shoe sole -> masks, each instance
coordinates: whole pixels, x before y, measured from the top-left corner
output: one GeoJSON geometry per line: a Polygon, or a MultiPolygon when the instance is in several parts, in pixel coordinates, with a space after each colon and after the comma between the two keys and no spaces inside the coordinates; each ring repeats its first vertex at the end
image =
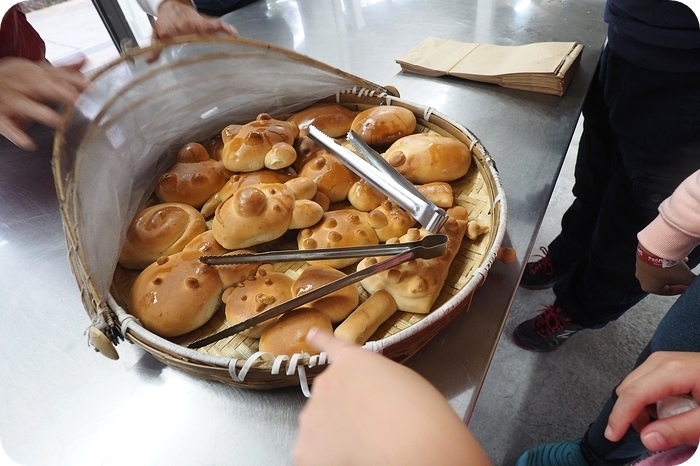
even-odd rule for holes
{"type": "Polygon", "coordinates": [[[549,348],[531,347],[524,344],[518,338],[515,333],[511,333],[511,339],[515,345],[524,350],[537,352],[542,353],[550,352],[555,350],[562,346],[564,342],[556,346],[549,348]]]}

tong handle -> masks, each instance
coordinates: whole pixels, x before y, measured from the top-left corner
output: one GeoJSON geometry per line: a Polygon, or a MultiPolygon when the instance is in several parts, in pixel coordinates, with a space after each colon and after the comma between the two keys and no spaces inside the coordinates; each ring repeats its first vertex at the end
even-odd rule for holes
{"type": "Polygon", "coordinates": [[[296,250],[268,251],[257,253],[248,253],[231,255],[205,256],[200,257],[200,261],[209,265],[226,265],[243,263],[288,262],[349,258],[363,258],[369,256],[384,256],[398,254],[414,247],[423,245],[422,240],[413,242],[350,247],[307,250],[296,250]]]}

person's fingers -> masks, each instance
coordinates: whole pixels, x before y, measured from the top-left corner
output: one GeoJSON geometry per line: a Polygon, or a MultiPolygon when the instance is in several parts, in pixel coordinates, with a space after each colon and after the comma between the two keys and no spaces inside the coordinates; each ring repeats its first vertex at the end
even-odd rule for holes
{"type": "Polygon", "coordinates": [[[343,348],[353,346],[336,338],[335,338],[333,334],[325,330],[315,327],[310,329],[306,337],[306,341],[320,351],[326,352],[331,361],[336,357],[343,348]]]}
{"type": "Polygon", "coordinates": [[[32,151],[36,149],[36,145],[32,139],[12,120],[1,115],[0,116],[0,133],[16,146],[28,151],[32,151]]]}
{"type": "Polygon", "coordinates": [[[700,409],[696,409],[698,408],[661,420],[654,421],[643,428],[640,434],[641,441],[649,450],[654,451],[664,450],[678,445],[687,444],[696,444],[698,441],[697,433],[700,432],[700,409]]]}

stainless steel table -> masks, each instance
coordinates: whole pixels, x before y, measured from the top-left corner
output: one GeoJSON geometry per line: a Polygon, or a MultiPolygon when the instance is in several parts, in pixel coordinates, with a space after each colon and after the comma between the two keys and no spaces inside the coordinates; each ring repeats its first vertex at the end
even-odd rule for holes
{"type": "MultiPolygon", "coordinates": [[[[543,216],[578,117],[583,99],[605,38],[601,0],[557,1],[451,0],[259,0],[223,18],[238,27],[242,35],[288,47],[379,84],[396,86],[406,100],[434,107],[474,131],[495,158],[506,190],[509,212],[507,242],[518,250],[519,265],[495,265],[469,310],[428,344],[409,364],[435,384],[465,421],[469,418],[506,319],[524,264],[543,216]],[[426,78],[401,73],[393,60],[430,34],[468,42],[488,42],[507,45],[541,41],[579,41],[585,45],[580,69],[566,95],[560,98],[449,78],[426,78]]],[[[24,153],[0,140],[0,293],[2,300],[0,319],[0,436],[4,449],[14,460],[27,465],[276,465],[289,463],[289,452],[296,435],[296,417],[305,400],[298,388],[266,392],[247,391],[196,379],[162,365],[129,343],[119,344],[120,360],[111,362],[88,348],[84,332],[89,324],[66,258],[67,254],[50,169],[51,132],[34,128],[41,147],[37,153],[24,153]]]]}

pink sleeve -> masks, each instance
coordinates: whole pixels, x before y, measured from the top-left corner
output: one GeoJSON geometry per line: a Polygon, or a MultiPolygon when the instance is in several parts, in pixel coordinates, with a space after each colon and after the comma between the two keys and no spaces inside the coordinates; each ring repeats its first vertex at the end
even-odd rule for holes
{"type": "Polygon", "coordinates": [[[651,456],[637,463],[633,463],[634,466],[676,466],[684,464],[692,457],[695,450],[694,448],[686,445],[684,445],[666,451],[651,455],[651,456]]]}
{"type": "Polygon", "coordinates": [[[639,241],[649,252],[665,259],[678,260],[683,260],[692,249],[700,243],[700,171],[697,171],[681,183],[674,193],[660,204],[658,217],[638,234],[639,241]]]}

